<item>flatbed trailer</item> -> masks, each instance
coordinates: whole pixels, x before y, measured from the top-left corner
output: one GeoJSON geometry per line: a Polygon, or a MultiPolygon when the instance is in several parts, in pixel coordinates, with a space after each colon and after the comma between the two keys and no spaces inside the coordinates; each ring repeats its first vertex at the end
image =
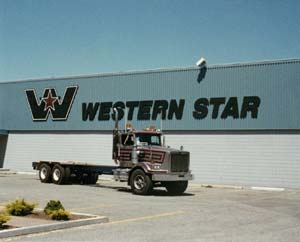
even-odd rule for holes
{"type": "Polygon", "coordinates": [[[170,194],[179,195],[185,192],[188,186],[188,181],[193,179],[190,168],[190,153],[183,150],[182,146],[180,150],[166,146],[164,135],[162,138],[162,132],[153,126],[140,131],[133,129],[130,124],[126,124],[125,130],[120,130],[118,124],[119,117],[117,108],[113,108],[113,112],[115,116],[115,126],[112,137],[112,158],[117,166],[98,165],[84,162],[68,161],[61,162],[55,161],[45,161],[33,162],[33,169],[39,170],[39,177],[42,182],[47,183],[51,182],[58,184],[70,183],[74,180],[84,184],[94,184],[98,181],[98,176],[102,174],[112,175],[116,181],[126,182],[131,187],[132,193],[139,195],[146,195],[150,193],[154,187],[165,187],[170,194]]]}
{"type": "Polygon", "coordinates": [[[33,162],[32,166],[34,170],[39,170],[39,177],[42,183],[48,183],[52,182],[56,184],[64,184],[69,183],[73,180],[79,181],[80,183],[89,184],[96,184],[99,175],[113,175],[115,170],[119,168],[118,166],[114,166],[98,165],[90,163],[69,161],[62,162],[54,161],[41,161],[37,162],[33,162]]]}

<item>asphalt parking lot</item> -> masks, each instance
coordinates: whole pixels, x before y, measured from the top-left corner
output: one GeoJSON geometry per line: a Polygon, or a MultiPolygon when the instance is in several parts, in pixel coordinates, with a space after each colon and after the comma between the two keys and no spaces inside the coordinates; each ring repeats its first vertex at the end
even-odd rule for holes
{"type": "Polygon", "coordinates": [[[186,193],[182,196],[170,196],[163,190],[158,190],[149,196],[137,196],[132,194],[126,184],[116,182],[106,179],[99,179],[97,185],[90,186],[84,185],[65,185],[41,184],[37,176],[31,175],[0,174],[0,206],[19,197],[39,202],[39,207],[43,208],[50,199],[60,200],[69,211],[88,213],[108,216],[109,223],[82,227],[5,239],[4,241],[129,241],[149,241],[153,242],[160,241],[252,241],[300,241],[300,190],[270,191],[258,191],[247,189],[206,188],[196,183],[191,183],[186,193]]]}

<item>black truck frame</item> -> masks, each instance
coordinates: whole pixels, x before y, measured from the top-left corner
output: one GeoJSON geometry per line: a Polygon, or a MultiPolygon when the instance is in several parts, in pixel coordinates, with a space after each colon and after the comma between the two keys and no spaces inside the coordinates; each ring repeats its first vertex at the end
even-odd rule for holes
{"type": "Polygon", "coordinates": [[[52,182],[56,184],[65,184],[70,183],[74,181],[84,184],[96,184],[99,175],[113,175],[114,171],[119,166],[111,166],[97,165],[88,163],[76,162],[67,162],[45,161],[41,161],[37,162],[33,162],[32,166],[34,170],[39,170],[39,177],[42,183],[48,183],[52,182]]]}

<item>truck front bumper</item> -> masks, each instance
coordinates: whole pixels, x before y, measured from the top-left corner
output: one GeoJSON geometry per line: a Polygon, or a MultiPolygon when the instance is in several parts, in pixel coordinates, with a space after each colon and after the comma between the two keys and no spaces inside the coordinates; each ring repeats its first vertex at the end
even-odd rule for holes
{"type": "Polygon", "coordinates": [[[166,174],[160,173],[162,174],[152,174],[152,180],[155,181],[182,181],[191,180],[193,179],[193,175],[191,173],[179,174],[166,174]]]}

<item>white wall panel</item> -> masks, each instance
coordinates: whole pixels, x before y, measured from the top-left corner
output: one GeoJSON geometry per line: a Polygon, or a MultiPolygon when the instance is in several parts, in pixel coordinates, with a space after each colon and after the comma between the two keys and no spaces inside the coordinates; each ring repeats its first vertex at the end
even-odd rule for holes
{"type": "Polygon", "coordinates": [[[108,134],[35,134],[26,134],[10,133],[8,138],[7,149],[4,163],[4,167],[14,170],[27,171],[32,171],[31,163],[34,161],[44,160],[63,161],[79,161],[99,164],[110,165],[114,164],[111,158],[112,136],[108,134]]]}
{"type": "MultiPolygon", "coordinates": [[[[169,134],[166,138],[167,144],[178,149],[182,144],[185,149],[191,152],[191,169],[195,175],[196,181],[201,183],[255,186],[264,186],[300,188],[300,135],[291,134],[190,134],[169,134]]],[[[65,161],[70,160],[88,162],[99,164],[110,165],[114,164],[111,158],[111,151],[112,139],[111,134],[29,134],[10,133],[8,140],[7,149],[4,163],[4,167],[14,170],[25,171],[31,171],[31,161],[48,160],[65,161]]]]}
{"type": "Polygon", "coordinates": [[[196,135],[168,135],[167,139],[167,143],[171,146],[179,148],[182,143],[185,149],[191,152],[191,168],[196,177],[196,181],[203,183],[236,185],[259,186],[286,187],[295,187],[300,188],[300,135],[268,134],[230,134],[207,134],[205,135],[200,134],[196,135]]]}

